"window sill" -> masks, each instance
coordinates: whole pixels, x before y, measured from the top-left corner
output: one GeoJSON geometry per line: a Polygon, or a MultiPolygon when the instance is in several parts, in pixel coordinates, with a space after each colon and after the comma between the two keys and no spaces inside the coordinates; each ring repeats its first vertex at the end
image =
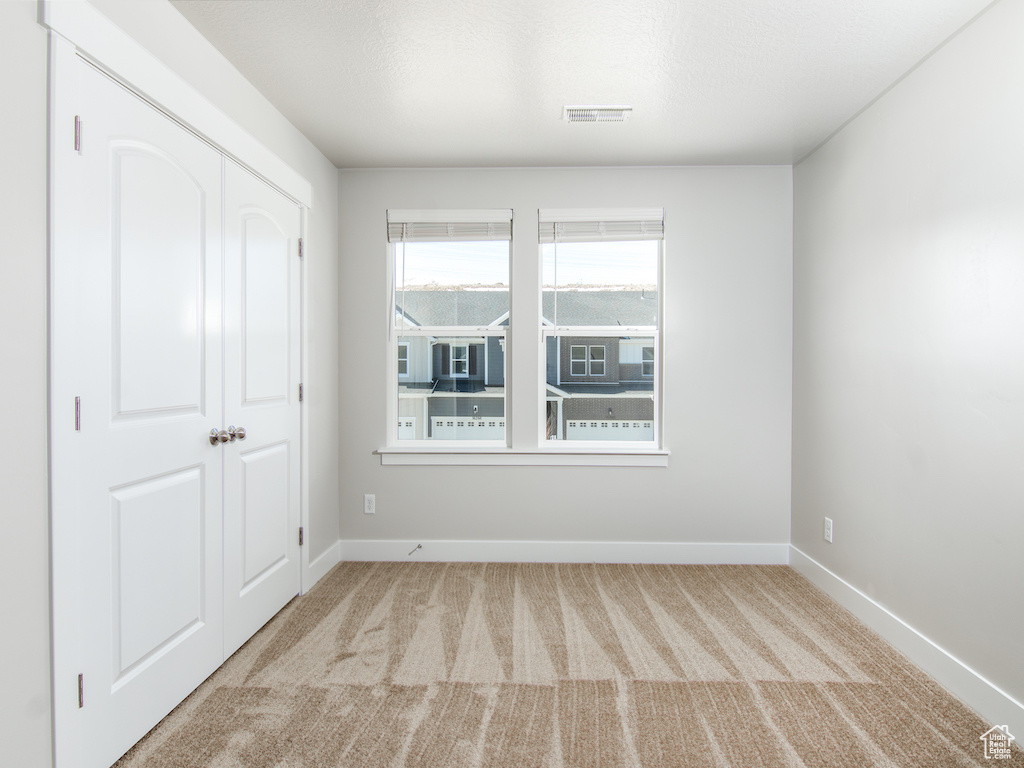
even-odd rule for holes
{"type": "Polygon", "coordinates": [[[588,450],[577,448],[553,450],[520,451],[497,448],[493,449],[455,448],[448,449],[391,447],[378,449],[382,466],[575,466],[668,467],[669,451],[648,449],[632,451],[619,449],[606,449],[588,450]]]}

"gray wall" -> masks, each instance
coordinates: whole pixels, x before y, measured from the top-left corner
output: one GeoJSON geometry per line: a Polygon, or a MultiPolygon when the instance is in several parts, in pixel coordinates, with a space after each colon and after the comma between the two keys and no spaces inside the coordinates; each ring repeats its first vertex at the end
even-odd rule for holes
{"type": "Polygon", "coordinates": [[[1024,2],[999,2],[795,170],[795,334],[792,533],[793,544],[1021,702],[1024,698],[1024,609],[1024,269],[1024,7],[1024,2]],[[835,543],[823,543],[822,517],[834,518],[835,543]]]}
{"type": "Polygon", "coordinates": [[[595,399],[580,397],[563,400],[563,434],[565,426],[564,422],[568,420],[608,419],[609,418],[625,420],[649,420],[653,418],[653,402],[650,397],[638,399],[630,398],[600,399],[599,393],[595,393],[595,399]],[[607,414],[610,407],[613,411],[612,417],[607,414]]]}
{"type": "Polygon", "coordinates": [[[4,105],[0,109],[0,165],[4,172],[0,189],[0,254],[3,276],[0,280],[0,327],[3,341],[0,370],[0,402],[3,408],[0,453],[0,581],[4,630],[0,634],[0,762],[21,768],[40,768],[51,765],[49,591],[47,457],[47,316],[46,301],[47,45],[45,31],[35,23],[37,5],[29,0],[0,2],[0,79],[4,105]]]}
{"type": "MultiPolygon", "coordinates": [[[[36,23],[37,5],[31,0],[0,1],[0,77],[4,102],[0,114],[0,162],[4,183],[0,187],[0,232],[4,275],[0,283],[0,327],[3,341],[0,392],[3,411],[0,471],[0,558],[4,628],[0,635],[0,763],[21,768],[45,768],[52,764],[50,707],[49,548],[47,470],[47,144],[47,44],[45,30],[36,23]]],[[[338,540],[337,315],[337,171],[202,39],[165,0],[93,0],[96,5],[312,183],[315,209],[309,223],[307,325],[310,425],[310,545],[314,555],[331,547],[338,540]]]]}
{"type": "Polygon", "coordinates": [[[487,347],[487,380],[486,382],[488,386],[504,386],[504,355],[499,337],[487,337],[486,343],[487,347]]]}
{"type": "MultiPolygon", "coordinates": [[[[714,542],[785,543],[789,541],[792,305],[792,173],[789,167],[712,168],[445,170],[347,170],[340,172],[340,312],[342,357],[364,363],[363,375],[340,381],[346,437],[341,449],[342,533],[345,540],[488,540],[714,542]],[[387,301],[385,215],[386,208],[514,208],[513,263],[523,264],[524,249],[536,249],[537,208],[666,207],[665,444],[672,451],[669,468],[511,467],[383,467],[374,451],[385,444],[387,301]],[[363,493],[376,493],[377,514],[362,514],[363,493]],[[460,489],[443,497],[423,490],[440,486],[460,489]]],[[[544,363],[516,356],[513,326],[509,365],[529,367],[544,376],[544,363]]]]}

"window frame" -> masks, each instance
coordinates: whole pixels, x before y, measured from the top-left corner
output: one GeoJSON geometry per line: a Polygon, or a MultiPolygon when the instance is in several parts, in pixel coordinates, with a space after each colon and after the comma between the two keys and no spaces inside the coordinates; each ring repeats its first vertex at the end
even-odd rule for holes
{"type": "Polygon", "coordinates": [[[468,378],[470,374],[470,345],[465,342],[448,342],[449,352],[449,377],[453,379],[458,378],[468,378]],[[456,362],[464,363],[464,372],[460,373],[455,372],[456,362]],[[465,357],[456,357],[455,351],[457,347],[465,349],[465,357]]]}
{"type": "MultiPolygon", "coordinates": [[[[388,209],[388,233],[386,253],[389,316],[387,381],[384,388],[387,398],[386,410],[388,418],[385,446],[378,450],[384,464],[384,455],[414,455],[418,453],[457,454],[464,451],[489,451],[507,449],[509,437],[507,427],[504,440],[479,439],[436,439],[427,437],[433,415],[429,413],[429,404],[426,398],[416,394],[415,399],[423,399],[421,439],[398,439],[398,425],[401,420],[399,402],[413,396],[400,393],[397,346],[405,338],[426,338],[428,371],[432,380],[442,378],[440,370],[436,370],[431,348],[435,343],[448,346],[448,378],[461,381],[470,378],[472,354],[471,339],[485,339],[494,336],[503,342],[507,339],[509,327],[499,323],[488,326],[467,325],[433,326],[417,323],[399,312],[396,292],[400,281],[396,272],[397,247],[404,246],[403,239],[392,237],[401,230],[422,228],[439,234],[418,242],[476,242],[487,240],[505,243],[508,249],[508,266],[510,274],[512,262],[512,209],[472,209],[402,210],[388,209]],[[465,373],[453,374],[454,367],[452,353],[454,346],[465,347],[465,373]],[[452,233],[452,226],[443,222],[457,222],[455,228],[462,227],[481,236],[445,236],[452,233]]],[[[504,418],[508,424],[508,393],[510,388],[507,368],[502,397],[504,418]]],[[[445,392],[430,396],[459,398],[472,397],[472,393],[445,392]]],[[[479,356],[478,365],[486,365],[486,352],[479,356]]],[[[511,306],[498,321],[511,317],[511,306]]]]}
{"type": "MultiPolygon", "coordinates": [[[[438,328],[410,327],[407,321],[399,331],[395,307],[395,242],[387,242],[388,281],[390,304],[390,345],[396,344],[399,336],[428,336],[441,343],[445,337],[498,337],[503,353],[505,441],[397,440],[399,413],[397,351],[389,354],[386,391],[389,430],[385,444],[377,451],[383,465],[460,466],[472,465],[569,466],[633,466],[666,467],[670,453],[662,445],[663,391],[661,384],[663,361],[665,237],[658,238],[658,290],[655,327],[555,327],[543,316],[543,256],[541,239],[521,236],[530,229],[513,225],[517,238],[509,238],[509,314],[491,326],[438,328]],[[547,338],[563,336],[616,338],[640,335],[654,339],[655,361],[653,378],[654,422],[654,441],[573,441],[545,439],[544,428],[548,399],[545,369],[547,338]],[[529,357],[535,356],[541,375],[533,379],[529,357]]],[[[608,351],[605,344],[588,345],[586,365],[590,375],[590,346],[605,346],[601,378],[608,376],[608,351]]],[[[426,211],[438,221],[454,215],[447,211],[426,211]]],[[[486,358],[489,342],[485,342],[483,363],[487,376],[486,358]]],[[[618,217],[618,210],[595,215],[618,217]]],[[[466,373],[468,377],[470,351],[467,346],[466,373]]]]}
{"type": "Polygon", "coordinates": [[[397,349],[398,355],[396,360],[397,374],[400,377],[408,378],[410,376],[409,363],[409,343],[399,341],[397,344],[397,349]],[[404,361],[406,371],[403,373],[401,369],[401,365],[404,361]]]}
{"type": "MultiPolygon", "coordinates": [[[[653,414],[651,420],[654,426],[653,440],[618,440],[586,441],[586,447],[598,451],[602,450],[628,452],[634,450],[655,454],[663,451],[662,429],[664,408],[662,378],[664,343],[665,238],[662,232],[650,237],[637,236],[617,237],[611,233],[607,238],[598,236],[574,238],[573,230],[578,233],[592,229],[588,223],[608,219],[615,220],[619,213],[612,211],[540,211],[542,234],[538,249],[543,292],[547,264],[545,260],[544,245],[548,244],[555,248],[554,283],[557,287],[557,248],[559,244],[559,225],[544,222],[558,221],[575,222],[566,225],[566,230],[570,232],[568,242],[600,242],[605,239],[626,242],[652,240],[657,242],[657,302],[654,326],[609,324],[605,326],[592,326],[563,324],[558,316],[558,302],[557,291],[553,302],[555,318],[553,322],[543,324],[541,335],[545,343],[548,338],[571,337],[575,340],[581,337],[592,337],[618,339],[621,351],[621,341],[631,337],[645,337],[653,340],[654,360],[652,376],[641,376],[642,381],[651,381],[652,390],[642,394],[651,398],[653,414]],[[545,226],[551,238],[544,239],[545,226]]],[[[539,438],[551,450],[583,449],[583,441],[561,438],[547,439],[546,413],[542,413],[538,419],[539,438]]],[[[589,378],[603,378],[608,381],[608,357],[606,348],[603,363],[603,373],[594,374],[589,347],[601,345],[588,345],[587,373],[589,378]]],[[[646,210],[638,213],[638,219],[650,214],[654,211],[646,210]]],[[[540,384],[546,395],[548,384],[543,379],[540,384]]],[[[565,383],[583,383],[579,376],[565,383]]],[[[628,222],[621,229],[628,232],[631,228],[628,222]]],[[[643,230],[642,224],[636,231],[643,230]]]]}

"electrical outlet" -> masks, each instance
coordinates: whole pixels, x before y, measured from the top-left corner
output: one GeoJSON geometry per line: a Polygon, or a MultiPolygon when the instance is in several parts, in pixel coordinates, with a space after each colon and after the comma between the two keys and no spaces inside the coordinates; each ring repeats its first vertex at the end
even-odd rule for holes
{"type": "Polygon", "coordinates": [[[364,494],[364,514],[375,514],[375,494],[364,494]]]}
{"type": "Polygon", "coordinates": [[[825,517],[824,520],[824,538],[826,542],[831,543],[833,542],[833,522],[831,518],[825,517]]]}

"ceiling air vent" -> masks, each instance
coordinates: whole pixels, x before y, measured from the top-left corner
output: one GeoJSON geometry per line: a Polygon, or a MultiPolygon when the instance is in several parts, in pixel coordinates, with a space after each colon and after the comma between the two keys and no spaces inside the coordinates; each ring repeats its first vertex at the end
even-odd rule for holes
{"type": "Polygon", "coordinates": [[[563,119],[571,123],[625,122],[633,108],[629,106],[603,106],[565,106],[563,110],[563,119]]]}

